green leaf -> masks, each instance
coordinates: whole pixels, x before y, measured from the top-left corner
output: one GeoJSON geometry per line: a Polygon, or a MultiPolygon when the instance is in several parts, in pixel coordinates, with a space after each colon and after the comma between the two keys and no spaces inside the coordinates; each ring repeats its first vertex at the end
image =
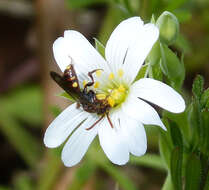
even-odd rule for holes
{"type": "Polygon", "coordinates": [[[138,79],[144,78],[146,71],[148,67],[148,65],[143,65],[139,71],[135,79],[135,81],[140,80],[138,79]]]}
{"type": "Polygon", "coordinates": [[[193,83],[192,90],[192,91],[194,95],[197,100],[200,100],[203,93],[204,88],[203,90],[204,81],[203,77],[201,75],[197,75],[193,83]]]}
{"type": "Polygon", "coordinates": [[[201,162],[199,158],[194,154],[191,154],[188,159],[186,165],[185,182],[185,190],[199,190],[200,188],[201,172],[201,162]]]}
{"type": "Polygon", "coordinates": [[[75,102],[74,98],[68,94],[68,93],[64,91],[65,92],[61,92],[63,93],[57,95],[57,96],[65,98],[71,101],[71,102],[75,102]]]}
{"type": "Polygon", "coordinates": [[[43,94],[40,87],[38,86],[24,86],[10,92],[10,94],[9,95],[0,97],[1,105],[1,107],[4,107],[4,112],[8,113],[14,117],[19,119],[34,126],[41,126],[42,123],[43,125],[43,106],[42,108],[43,102],[43,94]]]}
{"type": "Polygon", "coordinates": [[[204,110],[205,107],[205,109],[209,109],[209,88],[205,90],[202,95],[200,101],[201,106],[204,110]]]}
{"type": "Polygon", "coordinates": [[[89,161],[85,162],[83,162],[79,168],[74,172],[74,177],[72,181],[72,183],[68,189],[71,190],[75,190],[82,189],[83,185],[85,185],[85,184],[94,173],[96,170],[96,166],[93,162],[89,161]]]}
{"type": "Polygon", "coordinates": [[[33,190],[34,188],[34,183],[33,185],[32,180],[30,176],[26,174],[21,174],[17,176],[16,175],[14,182],[14,189],[17,190],[33,190]]]}
{"type": "Polygon", "coordinates": [[[105,58],[105,47],[104,46],[98,39],[94,38],[95,42],[95,46],[98,52],[105,58]]]}
{"type": "Polygon", "coordinates": [[[127,190],[137,190],[137,189],[131,180],[125,175],[116,167],[110,163],[100,162],[99,164],[101,168],[105,171],[114,179],[118,182],[122,189],[127,190]]]}
{"type": "Polygon", "coordinates": [[[206,178],[206,182],[204,186],[204,190],[208,190],[209,188],[209,170],[206,178]]]}
{"type": "Polygon", "coordinates": [[[165,75],[174,83],[174,87],[180,88],[183,82],[185,77],[185,73],[184,64],[178,59],[177,55],[168,48],[168,46],[161,43],[160,46],[161,54],[162,58],[160,64],[162,70],[165,75]]]}
{"type": "Polygon", "coordinates": [[[11,190],[11,188],[4,186],[0,186],[0,190],[11,190]]]}
{"type": "Polygon", "coordinates": [[[174,190],[173,187],[171,179],[171,175],[169,173],[166,178],[165,183],[163,185],[162,190],[174,190]]]}
{"type": "Polygon", "coordinates": [[[147,154],[145,155],[140,157],[132,156],[130,160],[130,163],[133,164],[137,165],[144,166],[157,169],[164,170],[165,170],[165,166],[160,156],[152,154],[147,154]]]}
{"type": "Polygon", "coordinates": [[[99,143],[95,144],[95,141],[93,145],[87,153],[88,158],[92,160],[95,164],[101,168],[110,176],[115,180],[117,181],[120,187],[124,190],[137,190],[137,189],[133,182],[117,167],[111,163],[110,162],[104,154],[102,150],[98,150],[98,145],[99,143]],[[97,146],[93,146],[96,145],[97,145],[97,146]]]}
{"type": "Polygon", "coordinates": [[[178,127],[178,126],[175,122],[171,121],[170,122],[170,130],[171,136],[173,143],[174,146],[177,147],[183,148],[183,141],[181,132],[178,127]]]}
{"type": "Polygon", "coordinates": [[[1,132],[13,146],[29,166],[33,168],[40,158],[42,151],[43,146],[41,146],[37,140],[33,137],[31,133],[30,133],[7,113],[1,107],[0,112],[0,123],[1,127],[0,128],[1,132]]]}
{"type": "Polygon", "coordinates": [[[170,163],[171,151],[173,147],[170,137],[169,132],[169,128],[167,132],[166,130],[166,132],[161,130],[160,132],[159,143],[160,154],[164,162],[165,163],[166,163],[167,168],[170,168],[170,163]]]}
{"type": "Polygon", "coordinates": [[[67,1],[67,6],[71,9],[81,8],[97,4],[105,3],[107,0],[67,0],[66,3],[67,1]]]}
{"type": "Polygon", "coordinates": [[[46,155],[47,160],[45,160],[45,164],[44,164],[42,169],[39,175],[39,179],[37,185],[36,190],[49,190],[53,189],[54,185],[59,177],[60,177],[60,173],[62,169],[63,164],[60,160],[60,155],[56,154],[57,153],[53,150],[48,150],[47,153],[47,157],[46,155]]]}
{"type": "Polygon", "coordinates": [[[171,154],[171,163],[170,161],[171,176],[172,182],[175,190],[182,190],[182,166],[183,154],[181,148],[177,147],[174,149],[173,150],[171,154]]]}
{"type": "Polygon", "coordinates": [[[149,76],[157,80],[162,81],[163,79],[163,74],[160,68],[160,67],[159,63],[156,64],[150,67],[149,74],[149,76]]]}

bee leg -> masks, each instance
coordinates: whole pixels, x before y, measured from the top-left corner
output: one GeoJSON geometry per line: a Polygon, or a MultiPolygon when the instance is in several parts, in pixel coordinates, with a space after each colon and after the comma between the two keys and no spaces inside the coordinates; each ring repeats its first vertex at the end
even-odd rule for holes
{"type": "Polygon", "coordinates": [[[114,128],[111,120],[109,116],[109,113],[106,114],[106,115],[109,123],[112,129],[113,128],[114,128]]]}
{"type": "Polygon", "coordinates": [[[92,75],[94,73],[99,70],[103,70],[101,69],[96,69],[90,72],[88,72],[88,76],[90,77],[92,81],[87,83],[84,88],[84,91],[88,90],[87,89],[87,87],[92,86],[94,83],[94,79],[92,75]]]}
{"type": "Polygon", "coordinates": [[[102,115],[93,125],[88,128],[85,129],[88,130],[89,130],[96,126],[96,124],[98,124],[104,117],[104,115],[102,115]]]}

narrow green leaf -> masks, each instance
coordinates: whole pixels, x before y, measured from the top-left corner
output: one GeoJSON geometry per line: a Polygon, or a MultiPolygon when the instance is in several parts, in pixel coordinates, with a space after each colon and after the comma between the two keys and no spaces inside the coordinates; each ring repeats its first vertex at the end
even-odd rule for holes
{"type": "Polygon", "coordinates": [[[115,180],[117,181],[120,187],[124,190],[137,190],[137,189],[133,182],[124,174],[123,173],[119,168],[114,165],[108,160],[107,159],[102,150],[98,151],[98,144],[99,143],[95,144],[95,141],[93,145],[87,153],[87,156],[97,165],[101,168],[109,175],[115,180]],[[96,145],[97,145],[97,146],[93,146],[96,145]]]}
{"type": "Polygon", "coordinates": [[[54,150],[48,150],[47,155],[47,159],[43,167],[39,176],[39,179],[37,185],[36,190],[49,190],[53,189],[53,187],[56,182],[56,181],[60,174],[63,164],[60,159],[60,155],[57,154],[57,149],[52,149],[54,150]]]}
{"type": "Polygon", "coordinates": [[[13,145],[16,150],[26,162],[30,167],[34,167],[35,165],[38,161],[40,157],[42,152],[42,148],[43,148],[35,138],[22,126],[17,122],[1,108],[0,111],[0,123],[1,127],[0,128],[1,132],[5,135],[9,142],[13,145]]]}
{"type": "Polygon", "coordinates": [[[192,91],[194,95],[197,100],[200,100],[203,93],[203,89],[204,81],[203,77],[201,75],[197,75],[193,83],[192,90],[192,91]]]}
{"type": "Polygon", "coordinates": [[[104,46],[98,39],[94,38],[95,42],[95,46],[98,52],[105,58],[105,47],[104,46]]]}
{"type": "Polygon", "coordinates": [[[201,108],[209,109],[209,88],[207,88],[203,93],[201,97],[200,104],[201,104],[201,108]]]}
{"type": "Polygon", "coordinates": [[[17,190],[33,190],[34,188],[34,183],[33,185],[32,180],[30,176],[25,174],[21,174],[17,176],[16,175],[14,182],[14,189],[17,190]]]}
{"type": "Polygon", "coordinates": [[[162,190],[174,190],[173,187],[171,179],[171,175],[169,173],[166,178],[165,183],[163,185],[162,190]]]}
{"type": "Polygon", "coordinates": [[[183,154],[181,148],[177,147],[174,149],[173,150],[171,156],[171,161],[170,165],[171,171],[171,177],[173,185],[175,190],[182,190],[182,166],[183,154]]]}
{"type": "Polygon", "coordinates": [[[137,189],[130,179],[122,173],[123,172],[118,169],[118,168],[114,166],[110,163],[103,162],[99,162],[100,167],[105,171],[114,179],[118,182],[122,189],[127,190],[137,190],[137,189]]]}
{"type": "Polygon", "coordinates": [[[209,170],[206,178],[206,182],[204,186],[204,190],[208,190],[209,188],[209,170]]]}
{"type": "Polygon", "coordinates": [[[164,164],[160,156],[152,154],[147,154],[145,155],[140,157],[132,156],[130,160],[131,165],[132,164],[144,166],[157,169],[164,170],[166,169],[164,164]]]}
{"type": "Polygon", "coordinates": [[[168,122],[165,118],[163,123],[166,123],[167,131],[160,130],[159,142],[159,146],[160,154],[162,158],[168,169],[170,168],[170,164],[171,152],[173,148],[172,139],[171,141],[170,132],[170,128],[168,124],[168,122]]]}
{"type": "Polygon", "coordinates": [[[65,91],[61,93],[57,95],[57,96],[65,98],[71,101],[71,102],[75,102],[75,99],[66,92],[65,91]]]}
{"type": "Polygon", "coordinates": [[[191,154],[188,159],[186,165],[185,182],[185,190],[199,190],[200,188],[201,172],[201,164],[200,160],[195,154],[191,154]]]}
{"type": "Polygon", "coordinates": [[[42,108],[43,102],[43,94],[40,87],[38,86],[24,86],[10,92],[9,95],[0,98],[2,108],[4,105],[4,112],[8,112],[10,115],[34,126],[40,126],[43,122],[43,106],[42,108]]]}
{"type": "Polygon", "coordinates": [[[74,177],[72,181],[72,183],[68,189],[71,190],[77,190],[82,189],[83,185],[85,185],[85,184],[94,173],[96,170],[96,165],[92,162],[89,160],[90,161],[83,162],[79,168],[74,172],[74,177]]]}
{"type": "Polygon", "coordinates": [[[175,122],[170,120],[170,130],[173,143],[174,147],[178,147],[183,148],[183,141],[181,132],[178,127],[178,126],[175,122]]]}

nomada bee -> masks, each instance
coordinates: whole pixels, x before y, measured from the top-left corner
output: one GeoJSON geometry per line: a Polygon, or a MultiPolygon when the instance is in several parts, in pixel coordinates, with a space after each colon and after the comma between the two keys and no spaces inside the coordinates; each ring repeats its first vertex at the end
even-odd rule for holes
{"type": "Polygon", "coordinates": [[[86,130],[90,130],[106,116],[111,127],[113,128],[113,125],[111,121],[109,116],[109,112],[111,107],[108,102],[107,98],[103,99],[98,99],[95,92],[92,90],[88,90],[88,86],[89,87],[94,85],[94,79],[92,75],[92,74],[101,69],[96,69],[90,72],[87,73],[91,80],[92,81],[85,84],[83,89],[80,88],[78,78],[75,70],[73,64],[69,64],[65,70],[63,76],[62,76],[55,72],[50,72],[50,74],[53,80],[63,89],[77,102],[77,108],[81,107],[87,112],[91,113],[95,113],[101,116],[93,125],[86,129],[86,130]]]}

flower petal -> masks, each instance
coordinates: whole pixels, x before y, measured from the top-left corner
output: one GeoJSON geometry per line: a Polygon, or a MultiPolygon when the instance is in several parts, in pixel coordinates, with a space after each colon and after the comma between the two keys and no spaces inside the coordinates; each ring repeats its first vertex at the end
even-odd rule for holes
{"type": "Polygon", "coordinates": [[[98,117],[90,115],[89,115],[88,119],[82,123],[82,125],[74,132],[65,145],[62,152],[62,160],[65,166],[70,167],[75,165],[80,162],[80,161],[83,157],[91,143],[97,134],[98,132],[98,125],[97,125],[90,130],[85,130],[94,124],[97,121],[98,117]]]}
{"type": "Polygon", "coordinates": [[[147,142],[146,133],[144,127],[141,122],[138,121],[131,118],[127,115],[124,114],[124,116],[122,116],[120,120],[121,122],[122,128],[124,132],[125,139],[127,140],[127,144],[129,145],[129,150],[133,155],[138,156],[144,155],[147,149],[147,142]]]}
{"type": "Polygon", "coordinates": [[[142,20],[138,17],[132,17],[120,23],[113,32],[111,36],[107,43],[105,51],[106,58],[112,69],[114,73],[117,73],[120,68],[124,69],[125,73],[129,73],[126,75],[128,82],[132,82],[135,78],[139,70],[145,59],[158,37],[159,33],[158,29],[152,24],[148,24],[144,25],[142,20]]]}
{"type": "Polygon", "coordinates": [[[72,104],[74,105],[71,105],[67,108],[50,124],[45,133],[44,138],[44,144],[48,147],[52,148],[57,147],[63,143],[70,134],[82,121],[88,117],[88,114],[80,109],[78,109],[76,108],[76,104],[72,104]]]}
{"type": "Polygon", "coordinates": [[[107,118],[104,118],[104,119],[100,125],[99,132],[99,136],[100,144],[108,158],[115,164],[122,165],[127,163],[129,159],[129,155],[128,146],[125,139],[122,137],[124,137],[123,133],[121,129],[111,128],[110,124],[108,122],[107,118]]]}
{"type": "Polygon", "coordinates": [[[147,78],[143,78],[133,84],[133,86],[131,87],[134,94],[135,94],[139,97],[157,105],[169,111],[174,113],[178,113],[183,112],[185,108],[185,104],[184,100],[179,93],[178,93],[173,89],[167,85],[159,81],[153,79],[147,78]]]}
{"type": "Polygon", "coordinates": [[[90,71],[94,70],[95,69],[108,69],[108,66],[106,62],[103,58],[89,42],[82,34],[76,31],[72,30],[69,30],[64,32],[64,37],[61,37],[56,40],[53,45],[53,50],[55,59],[61,70],[64,71],[67,65],[69,65],[73,60],[74,66],[75,68],[79,75],[80,74],[85,74],[85,75],[90,71]]]}
{"type": "Polygon", "coordinates": [[[136,39],[135,40],[134,44],[130,46],[127,52],[127,53],[123,68],[125,74],[124,75],[128,80],[129,78],[129,82],[132,83],[136,77],[139,71],[147,56],[152,48],[152,47],[157,40],[159,35],[159,31],[157,27],[153,24],[152,24],[148,23],[150,24],[145,24],[138,34],[138,38],[136,39]]]}
{"type": "Polygon", "coordinates": [[[133,93],[132,95],[129,95],[129,96],[125,102],[123,103],[122,108],[123,112],[130,116],[130,117],[135,119],[143,123],[143,124],[152,125],[156,125],[162,127],[165,131],[166,129],[166,128],[160,119],[159,115],[158,114],[155,110],[155,109],[150,106],[150,105],[138,98],[134,97],[133,93]]]}

